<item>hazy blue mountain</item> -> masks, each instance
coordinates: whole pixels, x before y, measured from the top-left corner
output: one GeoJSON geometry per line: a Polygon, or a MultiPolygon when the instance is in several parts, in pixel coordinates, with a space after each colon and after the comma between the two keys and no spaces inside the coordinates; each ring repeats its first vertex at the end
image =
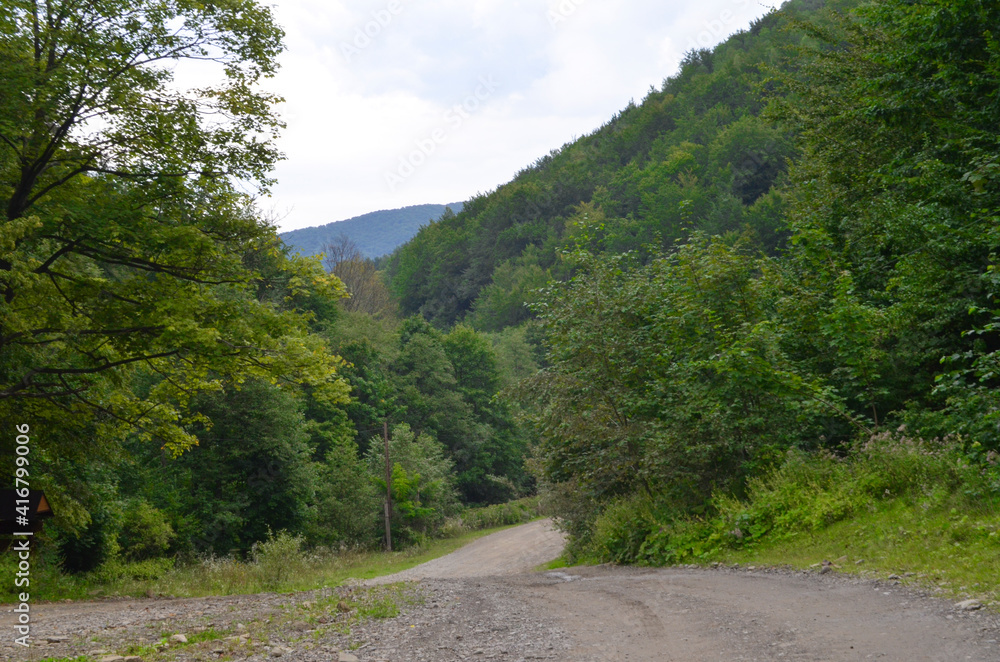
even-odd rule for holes
{"type": "Polygon", "coordinates": [[[421,226],[439,218],[448,207],[457,214],[463,207],[462,201],[446,205],[430,204],[410,206],[398,209],[375,211],[349,219],[333,222],[320,226],[304,228],[280,233],[281,238],[298,253],[305,255],[315,255],[321,253],[325,244],[341,234],[345,234],[353,240],[366,257],[374,258],[389,254],[396,248],[413,237],[421,226]]]}

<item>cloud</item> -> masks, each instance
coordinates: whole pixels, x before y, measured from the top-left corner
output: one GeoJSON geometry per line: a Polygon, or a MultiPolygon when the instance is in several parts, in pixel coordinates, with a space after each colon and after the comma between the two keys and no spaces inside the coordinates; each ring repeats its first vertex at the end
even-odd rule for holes
{"type": "Polygon", "coordinates": [[[285,230],[330,222],[373,210],[429,202],[452,202],[494,188],[549,151],[600,126],[632,99],[638,101],[675,71],[684,51],[707,38],[717,43],[768,10],[750,0],[705,0],[699,3],[667,3],[638,0],[436,0],[432,3],[412,0],[279,0],[274,10],[287,35],[280,73],[268,86],[288,100],[280,110],[288,124],[279,145],[288,157],[274,173],[279,181],[270,200],[285,230]],[[494,81],[496,87],[455,123],[455,109],[463,110],[484,80],[494,81]],[[387,175],[400,167],[401,159],[421,162],[402,183],[387,184],[387,175]],[[413,155],[439,129],[443,137],[423,159],[413,155]]]}

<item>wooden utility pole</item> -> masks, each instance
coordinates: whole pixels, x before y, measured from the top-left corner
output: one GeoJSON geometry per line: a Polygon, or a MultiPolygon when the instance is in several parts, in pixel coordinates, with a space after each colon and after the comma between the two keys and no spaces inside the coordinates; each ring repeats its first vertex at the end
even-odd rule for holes
{"type": "Polygon", "coordinates": [[[384,443],[385,465],[386,489],[386,494],[384,510],[386,550],[392,552],[391,525],[391,468],[390,457],[388,420],[384,422],[384,443]]]}

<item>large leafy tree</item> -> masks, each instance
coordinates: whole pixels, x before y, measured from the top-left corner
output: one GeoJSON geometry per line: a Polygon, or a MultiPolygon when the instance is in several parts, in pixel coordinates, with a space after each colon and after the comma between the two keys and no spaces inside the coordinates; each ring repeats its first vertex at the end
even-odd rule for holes
{"type": "MultiPolygon", "coordinates": [[[[539,433],[538,468],[556,496],[554,505],[570,533],[585,539],[590,520],[604,505],[624,495],[641,495],[671,510],[700,509],[713,492],[741,494],[749,478],[777,462],[788,448],[813,444],[829,420],[850,419],[839,396],[788,351],[791,342],[783,311],[791,297],[772,259],[759,254],[749,239],[696,235],[672,253],[642,264],[633,252],[617,256],[595,255],[582,247],[568,255],[579,270],[571,281],[551,285],[535,308],[546,334],[547,367],[521,385],[527,413],[539,433]]],[[[595,229],[578,220],[582,245],[595,229]]]]}
{"type": "Polygon", "coordinates": [[[256,86],[274,72],[282,35],[268,9],[251,0],[1,0],[0,5],[0,263],[0,406],[7,416],[42,420],[81,412],[96,413],[99,436],[118,426],[137,427],[179,453],[195,441],[184,429],[184,403],[194,392],[217,387],[217,378],[229,375],[237,383],[247,375],[312,382],[341,398],[344,390],[333,373],[336,363],[288,304],[307,290],[329,299],[342,296],[343,286],[316,263],[286,258],[271,226],[259,218],[249,196],[235,187],[265,192],[270,182],[267,173],[279,156],[270,139],[281,126],[271,107],[277,99],[256,86]],[[209,68],[222,83],[186,92],[173,81],[172,73],[178,64],[209,68]],[[142,389],[130,388],[139,372],[151,375],[142,389]]]}

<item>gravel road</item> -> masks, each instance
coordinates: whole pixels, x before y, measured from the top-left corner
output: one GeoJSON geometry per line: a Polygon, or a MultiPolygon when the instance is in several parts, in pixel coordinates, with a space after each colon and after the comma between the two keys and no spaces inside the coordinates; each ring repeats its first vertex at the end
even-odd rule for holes
{"type": "Polygon", "coordinates": [[[718,567],[653,569],[601,566],[541,572],[532,569],[558,555],[563,539],[543,520],[487,536],[452,554],[390,577],[322,591],[184,600],[126,600],[35,605],[32,613],[37,645],[27,650],[12,646],[14,617],[7,607],[0,616],[0,659],[33,660],[89,654],[96,660],[137,653],[142,661],[237,660],[307,662],[402,662],[480,660],[561,660],[578,662],[619,661],[843,661],[866,660],[1000,662],[1000,618],[986,609],[967,611],[895,581],[882,581],[829,573],[718,567]],[[395,618],[357,618],[357,614],[376,609],[389,598],[402,606],[395,618]],[[147,646],[174,632],[184,634],[191,642],[153,651],[147,646]],[[221,636],[199,642],[199,633],[215,631],[221,636]]]}

